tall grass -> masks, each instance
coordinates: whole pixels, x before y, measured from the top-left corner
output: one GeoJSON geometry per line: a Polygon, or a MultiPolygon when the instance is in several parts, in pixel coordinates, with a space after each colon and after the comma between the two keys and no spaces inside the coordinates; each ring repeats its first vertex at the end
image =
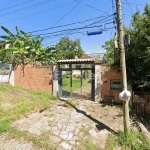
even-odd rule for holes
{"type": "Polygon", "coordinates": [[[112,150],[116,148],[117,147],[121,147],[122,149],[139,150],[150,150],[150,142],[148,138],[142,133],[137,131],[131,130],[131,131],[125,134],[124,132],[120,132],[116,135],[111,135],[113,134],[109,135],[109,136],[107,140],[106,149],[108,150],[112,150]]]}

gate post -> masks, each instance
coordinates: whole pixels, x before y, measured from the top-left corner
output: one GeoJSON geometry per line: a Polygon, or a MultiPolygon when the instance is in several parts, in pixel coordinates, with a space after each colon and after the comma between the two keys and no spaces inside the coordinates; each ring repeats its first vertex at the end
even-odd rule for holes
{"type": "Polygon", "coordinates": [[[53,78],[53,94],[54,96],[58,96],[58,67],[59,66],[55,65],[53,67],[53,74],[52,72],[53,78]]]}
{"type": "Polygon", "coordinates": [[[92,66],[91,72],[92,70],[91,81],[91,97],[92,101],[95,101],[95,64],[90,65],[92,66]]]}
{"type": "Polygon", "coordinates": [[[99,64],[95,64],[95,101],[98,102],[100,101],[101,93],[101,65],[99,64]]]}

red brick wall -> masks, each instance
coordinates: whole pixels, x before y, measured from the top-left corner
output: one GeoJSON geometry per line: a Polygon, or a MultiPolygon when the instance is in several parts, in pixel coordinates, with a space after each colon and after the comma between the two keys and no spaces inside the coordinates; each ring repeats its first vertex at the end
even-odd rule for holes
{"type": "Polygon", "coordinates": [[[121,101],[119,99],[119,93],[121,92],[121,88],[120,90],[110,89],[110,80],[113,79],[121,79],[120,68],[116,66],[114,66],[102,65],[101,68],[101,100],[104,100],[104,97],[105,95],[110,96],[115,96],[115,102],[117,103],[121,103],[121,101]]]}
{"type": "Polygon", "coordinates": [[[23,73],[23,67],[19,65],[20,66],[15,67],[14,72],[14,85],[18,86],[22,86],[28,88],[36,90],[41,90],[49,92],[52,92],[52,67],[33,67],[33,66],[28,64],[28,65],[25,66],[24,71],[24,76],[23,73]]]}

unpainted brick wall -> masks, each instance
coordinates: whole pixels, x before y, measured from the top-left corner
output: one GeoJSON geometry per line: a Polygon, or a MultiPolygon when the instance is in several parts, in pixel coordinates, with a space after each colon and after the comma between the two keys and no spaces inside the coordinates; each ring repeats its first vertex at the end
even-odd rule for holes
{"type": "Polygon", "coordinates": [[[24,70],[24,75],[23,72],[23,66],[21,65],[16,66],[14,69],[14,85],[16,86],[20,86],[28,88],[35,90],[40,90],[48,92],[50,92],[51,94],[52,90],[52,67],[33,67],[32,65],[28,64],[29,65],[25,65],[24,70]]]}
{"type": "Polygon", "coordinates": [[[120,68],[118,66],[114,66],[102,65],[101,68],[101,100],[104,100],[104,97],[105,95],[110,96],[114,96],[115,98],[115,103],[121,103],[121,101],[119,99],[119,93],[121,92],[121,88],[119,91],[119,89],[115,90],[116,89],[110,89],[110,80],[113,79],[119,79],[121,80],[120,68]]]}

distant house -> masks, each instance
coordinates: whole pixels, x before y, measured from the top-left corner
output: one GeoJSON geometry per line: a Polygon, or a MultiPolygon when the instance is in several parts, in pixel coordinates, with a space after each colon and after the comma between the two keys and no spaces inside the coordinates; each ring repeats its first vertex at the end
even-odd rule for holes
{"type": "Polygon", "coordinates": [[[102,60],[105,53],[103,52],[99,53],[89,53],[83,54],[89,56],[93,58],[95,58],[99,60],[102,60]]]}

